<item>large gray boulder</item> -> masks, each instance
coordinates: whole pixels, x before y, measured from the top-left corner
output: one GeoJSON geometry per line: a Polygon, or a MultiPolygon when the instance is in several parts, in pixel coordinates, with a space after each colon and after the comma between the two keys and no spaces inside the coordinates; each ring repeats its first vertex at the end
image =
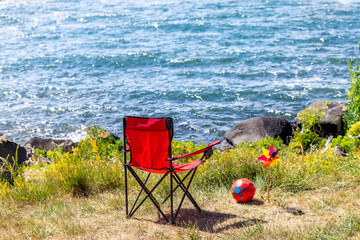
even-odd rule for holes
{"type": "Polygon", "coordinates": [[[289,137],[292,133],[292,129],[290,124],[285,118],[276,117],[260,116],[262,117],[256,117],[242,121],[237,124],[225,133],[225,143],[222,145],[228,144],[234,147],[238,144],[242,142],[254,141],[258,141],[266,137],[281,137],[284,143],[287,143],[289,137]]]}
{"type": "MultiPolygon", "coordinates": [[[[308,107],[313,107],[321,109],[326,104],[327,109],[326,107],[323,117],[320,121],[320,127],[319,132],[320,130],[320,136],[325,137],[333,136],[336,137],[344,134],[343,119],[344,114],[347,112],[347,108],[343,105],[340,103],[336,101],[329,101],[319,100],[314,102],[308,107]]],[[[291,123],[294,129],[300,124],[298,117],[297,117],[291,121],[291,123]]]]}
{"type": "Polygon", "coordinates": [[[7,180],[12,184],[13,182],[13,176],[10,170],[9,171],[9,166],[15,170],[15,173],[17,168],[17,167],[26,161],[26,152],[25,148],[17,144],[12,141],[7,139],[5,135],[0,135],[0,175],[7,180]],[[6,163],[4,162],[4,158],[8,162],[6,163]]]}

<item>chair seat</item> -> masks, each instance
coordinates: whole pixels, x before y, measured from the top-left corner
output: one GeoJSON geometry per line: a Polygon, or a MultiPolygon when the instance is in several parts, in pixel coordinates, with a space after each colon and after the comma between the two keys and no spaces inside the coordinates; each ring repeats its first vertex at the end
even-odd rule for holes
{"type": "MultiPolygon", "coordinates": [[[[205,161],[201,160],[195,160],[195,161],[185,164],[181,165],[174,163],[173,162],[173,166],[174,168],[176,173],[186,171],[193,169],[197,167],[205,161]]],[[[131,164],[131,163],[127,165],[129,165],[138,169],[152,173],[164,174],[168,172],[168,170],[167,168],[159,169],[152,169],[142,168],[131,164]]]]}

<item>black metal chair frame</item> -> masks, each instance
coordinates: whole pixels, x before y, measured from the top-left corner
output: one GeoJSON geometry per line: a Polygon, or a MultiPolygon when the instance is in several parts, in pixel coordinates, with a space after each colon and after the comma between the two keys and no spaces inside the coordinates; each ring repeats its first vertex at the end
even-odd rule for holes
{"type": "MultiPolygon", "coordinates": [[[[153,187],[152,189],[148,189],[146,185],[150,177],[151,172],[148,173],[144,181],[143,182],[134,170],[132,166],[127,163],[127,152],[132,151],[127,148],[127,141],[125,133],[126,125],[126,119],[124,118],[123,126],[124,132],[124,168],[125,180],[126,214],[128,218],[132,217],[135,213],[145,201],[145,200],[149,198],[167,222],[174,224],[182,205],[186,196],[200,213],[201,209],[195,200],[192,196],[189,191],[190,186],[192,182],[197,169],[197,167],[187,171],[189,172],[181,179],[176,171],[173,167],[173,161],[180,158],[186,157],[186,155],[195,154],[193,153],[187,154],[176,157],[171,157],[166,161],[170,161],[170,165],[171,167],[167,169],[167,171],[160,179],[153,187]],[[154,190],[156,189],[167,176],[170,175],[170,192],[168,196],[163,200],[162,204],[164,204],[170,197],[171,219],[169,220],[161,209],[160,205],[153,195],[154,190]],[[132,205],[131,209],[129,211],[128,188],[128,175],[127,171],[129,171],[141,187],[141,188],[135,200],[132,205]],[[174,193],[178,188],[182,189],[183,193],[182,197],[175,213],[174,212],[174,206],[173,197],[174,193]],[[146,195],[139,204],[138,202],[143,191],[145,191],[146,195]],[[186,186],[184,182],[191,174],[191,176],[186,186]],[[177,184],[175,188],[173,188],[173,182],[174,180],[177,184]]],[[[207,147],[196,152],[194,152],[198,154],[203,153],[203,154],[200,160],[205,163],[204,157],[205,158],[208,150],[213,147],[207,147]]],[[[169,130],[169,156],[171,156],[171,145],[172,135],[173,129],[169,130]]]]}

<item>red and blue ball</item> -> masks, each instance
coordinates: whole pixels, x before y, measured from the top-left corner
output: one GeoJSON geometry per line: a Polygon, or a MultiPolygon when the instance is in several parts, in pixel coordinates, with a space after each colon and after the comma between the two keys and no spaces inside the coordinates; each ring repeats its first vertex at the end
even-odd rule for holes
{"type": "Polygon", "coordinates": [[[249,180],[245,178],[241,178],[243,179],[239,179],[234,182],[231,188],[231,192],[233,196],[234,199],[238,202],[243,202],[241,203],[247,202],[252,200],[255,194],[255,187],[253,183],[249,180]]]}

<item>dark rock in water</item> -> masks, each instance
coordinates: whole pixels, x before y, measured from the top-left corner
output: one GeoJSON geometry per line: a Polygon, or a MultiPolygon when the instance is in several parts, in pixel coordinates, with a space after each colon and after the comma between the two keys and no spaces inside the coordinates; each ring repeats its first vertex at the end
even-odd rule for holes
{"type": "Polygon", "coordinates": [[[8,165],[6,164],[5,163],[3,159],[7,160],[7,162],[15,171],[16,172],[17,167],[26,161],[26,152],[25,148],[21,146],[6,138],[5,135],[1,135],[0,138],[0,175],[10,182],[12,185],[13,181],[13,177],[8,165]]]}
{"type": "Polygon", "coordinates": [[[280,137],[284,143],[287,143],[289,137],[292,133],[292,129],[290,123],[285,119],[278,117],[273,117],[263,116],[261,117],[257,117],[245,120],[235,125],[235,126],[225,133],[225,141],[234,147],[241,142],[254,141],[258,141],[266,137],[280,137]]]}
{"type": "MultiPolygon", "coordinates": [[[[320,121],[320,127],[319,132],[320,130],[320,136],[326,138],[330,136],[332,136],[336,137],[343,134],[344,133],[343,122],[342,118],[347,111],[346,107],[340,103],[335,101],[327,101],[319,100],[314,102],[308,107],[322,108],[326,102],[330,102],[326,105],[328,107],[327,108],[324,113],[323,117],[320,121]]],[[[299,117],[295,117],[291,122],[294,132],[297,126],[301,127],[300,126],[300,122],[298,118],[299,117]]]]}
{"type": "MultiPolygon", "coordinates": [[[[46,152],[50,150],[53,151],[57,148],[62,148],[64,152],[68,152],[72,153],[72,148],[76,148],[76,147],[78,143],[74,143],[72,140],[66,139],[49,139],[37,137],[35,137],[31,139],[23,146],[26,150],[27,157],[29,160],[28,164],[34,162],[33,156],[34,154],[34,149],[38,149],[43,150],[46,152]]],[[[41,158],[42,163],[51,163],[51,160],[43,156],[45,158],[41,158]]]]}

